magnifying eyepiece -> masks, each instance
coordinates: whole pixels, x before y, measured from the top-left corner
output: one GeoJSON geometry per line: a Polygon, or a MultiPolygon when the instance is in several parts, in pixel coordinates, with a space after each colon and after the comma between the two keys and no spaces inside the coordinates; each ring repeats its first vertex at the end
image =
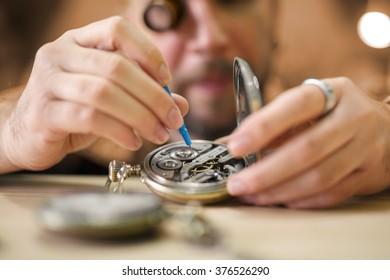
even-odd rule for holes
{"type": "Polygon", "coordinates": [[[154,31],[158,32],[162,32],[167,30],[176,28],[179,24],[181,20],[184,13],[184,5],[180,1],[174,0],[152,0],[146,9],[144,13],[144,21],[147,27],[154,31]]]}

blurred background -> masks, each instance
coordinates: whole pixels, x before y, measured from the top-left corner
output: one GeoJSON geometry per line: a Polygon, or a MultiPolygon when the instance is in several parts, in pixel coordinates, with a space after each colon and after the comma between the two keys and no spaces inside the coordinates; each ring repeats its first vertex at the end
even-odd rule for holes
{"type": "Polygon", "coordinates": [[[280,9],[279,44],[278,53],[275,57],[276,70],[283,87],[287,88],[298,85],[305,79],[310,77],[319,78],[342,76],[347,76],[368,93],[377,99],[382,100],[389,94],[390,84],[390,0],[318,0],[314,1],[306,0],[282,0],[280,9]],[[373,20],[363,23],[366,29],[366,38],[372,41],[364,43],[363,36],[359,36],[358,26],[363,15],[373,11],[380,12],[379,18],[386,18],[377,24],[374,16],[373,20]]]}
{"type": "Polygon", "coordinates": [[[126,0],[21,0],[0,0],[0,90],[15,86],[22,82],[26,81],[32,61],[37,50],[43,44],[54,40],[61,36],[65,31],[83,26],[97,20],[112,16],[121,13],[120,9],[126,0]]]}
{"type": "Polygon", "coordinates": [[[26,68],[26,64],[30,61],[48,28],[49,23],[58,11],[60,6],[59,1],[45,0],[1,0],[0,5],[0,90],[6,88],[15,86],[26,68]]]}
{"type": "MultiPolygon", "coordinates": [[[[274,57],[273,79],[268,88],[273,95],[290,87],[298,85],[305,79],[311,77],[320,78],[340,76],[346,76],[350,78],[370,95],[379,100],[383,100],[389,95],[390,83],[390,0],[280,0],[279,24],[275,27],[278,33],[278,45],[274,57]],[[362,16],[374,11],[378,12],[366,18],[366,22],[362,21],[362,16]]],[[[15,86],[26,80],[29,66],[38,47],[44,43],[55,39],[66,30],[84,25],[90,22],[119,13],[124,0],[107,1],[103,0],[62,0],[1,0],[0,5],[0,90],[15,86]]]]}

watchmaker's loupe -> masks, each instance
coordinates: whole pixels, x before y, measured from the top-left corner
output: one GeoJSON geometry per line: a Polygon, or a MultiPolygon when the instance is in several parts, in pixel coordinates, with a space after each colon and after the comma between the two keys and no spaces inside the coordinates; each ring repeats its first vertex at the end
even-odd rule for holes
{"type": "Polygon", "coordinates": [[[182,19],[185,12],[185,8],[184,4],[180,1],[174,0],[151,0],[144,13],[143,19],[146,26],[150,29],[156,32],[161,32],[176,28],[180,23],[182,19]]]}
{"type": "MultiPolygon", "coordinates": [[[[168,200],[181,203],[185,203],[189,201],[197,201],[203,204],[219,202],[229,197],[226,187],[228,177],[238,172],[257,160],[256,153],[238,159],[230,155],[226,146],[212,141],[200,140],[194,140],[190,149],[184,142],[169,143],[158,148],[147,155],[142,164],[138,165],[131,165],[121,161],[113,160],[109,165],[109,174],[106,186],[107,190],[113,192],[122,192],[125,178],[136,176],[140,176],[142,182],[146,184],[152,192],[168,200]]],[[[234,88],[236,100],[237,116],[237,122],[239,125],[244,118],[264,105],[258,80],[247,62],[239,58],[235,58],[233,68],[234,88]]]]}

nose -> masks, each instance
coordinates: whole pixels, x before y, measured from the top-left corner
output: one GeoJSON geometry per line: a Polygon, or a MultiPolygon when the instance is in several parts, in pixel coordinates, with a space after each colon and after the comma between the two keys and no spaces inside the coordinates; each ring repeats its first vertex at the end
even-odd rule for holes
{"type": "Polygon", "coordinates": [[[220,14],[216,7],[213,8],[212,1],[189,1],[193,4],[191,7],[191,17],[193,21],[192,23],[191,21],[193,33],[191,33],[191,45],[194,50],[199,52],[216,53],[222,52],[227,45],[228,47],[229,39],[228,34],[224,22],[224,15],[220,14]]]}

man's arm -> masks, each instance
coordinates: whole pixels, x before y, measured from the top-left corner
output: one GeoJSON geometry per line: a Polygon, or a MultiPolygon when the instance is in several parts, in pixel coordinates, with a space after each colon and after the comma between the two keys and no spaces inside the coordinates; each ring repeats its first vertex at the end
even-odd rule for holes
{"type": "Polygon", "coordinates": [[[21,169],[17,166],[10,160],[9,155],[12,151],[8,151],[9,147],[8,143],[12,140],[11,134],[5,132],[9,127],[13,127],[9,124],[10,120],[11,112],[13,111],[24,88],[24,86],[21,86],[9,89],[0,92],[0,173],[7,173],[17,171],[21,169]]]}

